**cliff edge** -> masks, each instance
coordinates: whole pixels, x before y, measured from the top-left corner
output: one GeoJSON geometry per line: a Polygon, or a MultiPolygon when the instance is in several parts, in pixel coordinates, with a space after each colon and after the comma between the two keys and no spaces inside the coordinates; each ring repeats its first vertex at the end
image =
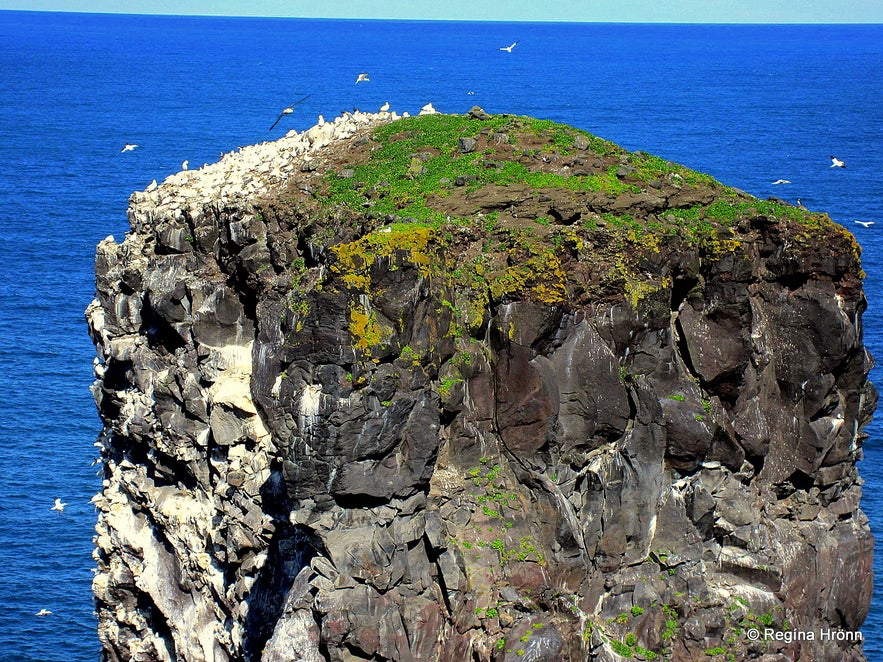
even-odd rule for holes
{"type": "Polygon", "coordinates": [[[826,216],[747,195],[694,171],[641,152],[632,153],[574,128],[525,117],[489,115],[476,108],[467,115],[350,114],[271,143],[247,147],[197,171],[184,171],[131,196],[126,241],[103,240],[96,251],[97,296],[86,312],[98,356],[93,390],[102,421],[103,491],[98,496],[95,595],[104,660],[303,662],[377,660],[413,661],[726,660],[865,660],[858,632],[871,603],[873,539],[859,504],[862,484],[855,467],[877,394],[866,378],[873,362],[862,344],[863,289],[858,245],[850,234],[826,216]]]}

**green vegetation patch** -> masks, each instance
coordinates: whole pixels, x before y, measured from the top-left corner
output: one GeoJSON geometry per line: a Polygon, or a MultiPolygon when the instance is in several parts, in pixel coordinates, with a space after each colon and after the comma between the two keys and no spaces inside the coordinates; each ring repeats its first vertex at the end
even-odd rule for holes
{"type": "Polygon", "coordinates": [[[481,120],[464,115],[443,115],[439,114],[405,118],[377,128],[372,135],[370,154],[364,162],[352,164],[350,177],[332,171],[325,178],[327,190],[322,202],[326,208],[345,207],[358,210],[369,206],[374,214],[409,216],[422,221],[438,220],[444,216],[426,203],[430,195],[443,195],[458,183],[470,191],[489,184],[505,186],[520,183],[536,188],[570,188],[574,190],[620,192],[631,188],[616,178],[614,169],[602,176],[566,176],[529,167],[511,157],[512,151],[524,139],[541,144],[543,148],[567,155],[577,145],[602,156],[623,151],[614,144],[582,131],[546,120],[500,115],[481,120]],[[489,147],[482,151],[462,151],[460,139],[473,139],[485,135],[489,147]],[[492,158],[504,153],[506,158],[497,164],[492,158]]]}
{"type": "Polygon", "coordinates": [[[690,186],[702,186],[713,187],[718,185],[717,181],[709,175],[692,170],[683,166],[644,152],[636,152],[631,154],[630,163],[636,170],[635,176],[644,181],[660,180],[667,178],[677,179],[681,182],[690,186]]]}

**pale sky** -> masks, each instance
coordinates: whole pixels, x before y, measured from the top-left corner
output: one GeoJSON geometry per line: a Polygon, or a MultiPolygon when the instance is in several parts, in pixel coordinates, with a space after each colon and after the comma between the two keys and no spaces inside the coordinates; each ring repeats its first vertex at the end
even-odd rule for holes
{"type": "Polygon", "coordinates": [[[318,2],[311,0],[0,0],[0,9],[157,14],[340,18],[526,21],[713,23],[883,23],[883,0],[559,0],[554,2],[531,0],[349,0],[343,2],[318,2]]]}

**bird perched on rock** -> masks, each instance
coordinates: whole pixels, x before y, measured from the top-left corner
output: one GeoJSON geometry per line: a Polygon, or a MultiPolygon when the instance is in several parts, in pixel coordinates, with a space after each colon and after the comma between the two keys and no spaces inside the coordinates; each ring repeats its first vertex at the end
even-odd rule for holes
{"type": "Polygon", "coordinates": [[[357,83],[364,82],[370,82],[369,75],[368,73],[359,73],[357,78],[355,82],[357,83]]]}
{"type": "Polygon", "coordinates": [[[63,513],[63,511],[67,503],[62,502],[60,498],[55,498],[54,505],[50,510],[58,511],[59,514],[63,513]]]}
{"type": "Polygon", "coordinates": [[[423,106],[420,111],[418,115],[433,114],[438,114],[439,110],[435,109],[431,102],[423,106]]]}
{"type": "Polygon", "coordinates": [[[390,108],[390,105],[388,101],[387,101],[380,107],[379,112],[388,112],[390,108]]]}
{"type": "Polygon", "coordinates": [[[134,149],[138,147],[138,145],[136,144],[126,142],[121,152],[121,153],[129,151],[133,151],[134,149]]]}
{"type": "Polygon", "coordinates": [[[184,160],[181,165],[182,170],[186,171],[187,169],[188,171],[189,162],[188,160],[184,160]]]}
{"type": "Polygon", "coordinates": [[[844,161],[839,159],[832,155],[831,157],[830,157],[832,161],[832,165],[829,167],[836,167],[843,168],[845,167],[845,163],[844,161]]]}
{"type": "Polygon", "coordinates": [[[294,107],[298,105],[310,97],[312,95],[306,95],[306,96],[293,103],[281,111],[275,122],[271,126],[269,130],[271,131],[279,122],[284,116],[294,113],[294,107]]]}

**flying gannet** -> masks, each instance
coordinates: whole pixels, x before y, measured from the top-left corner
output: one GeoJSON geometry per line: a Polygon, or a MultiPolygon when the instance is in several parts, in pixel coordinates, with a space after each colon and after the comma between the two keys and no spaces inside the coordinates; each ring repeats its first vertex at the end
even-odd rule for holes
{"type": "Polygon", "coordinates": [[[35,616],[42,617],[47,616],[52,614],[52,611],[44,608],[35,613],[35,616]]]}
{"type": "Polygon", "coordinates": [[[774,185],[791,184],[790,180],[783,179],[779,179],[771,183],[774,185]]]}
{"type": "Polygon", "coordinates": [[[121,152],[122,153],[128,151],[132,151],[139,146],[136,144],[126,142],[121,152]]]}
{"type": "Polygon", "coordinates": [[[844,168],[845,166],[845,162],[839,159],[832,155],[831,157],[830,157],[832,161],[832,165],[829,167],[835,167],[844,168]]]}
{"type": "Polygon", "coordinates": [[[369,75],[368,73],[359,73],[357,78],[356,83],[363,82],[370,82],[369,75]]]}
{"type": "Polygon", "coordinates": [[[873,221],[865,221],[855,220],[854,223],[858,224],[866,228],[876,223],[873,221]]]}
{"type": "Polygon", "coordinates": [[[508,46],[504,47],[500,47],[499,50],[509,52],[507,53],[512,53],[512,51],[517,44],[518,42],[516,41],[514,42],[508,46]]]}
{"type": "Polygon", "coordinates": [[[275,121],[271,126],[269,130],[270,132],[275,127],[284,116],[294,113],[294,107],[298,105],[310,97],[312,95],[306,95],[306,96],[293,103],[282,111],[275,121]]]}
{"type": "Polygon", "coordinates": [[[62,502],[60,498],[55,498],[54,505],[50,510],[58,511],[59,514],[63,513],[63,511],[67,503],[62,502]]]}

